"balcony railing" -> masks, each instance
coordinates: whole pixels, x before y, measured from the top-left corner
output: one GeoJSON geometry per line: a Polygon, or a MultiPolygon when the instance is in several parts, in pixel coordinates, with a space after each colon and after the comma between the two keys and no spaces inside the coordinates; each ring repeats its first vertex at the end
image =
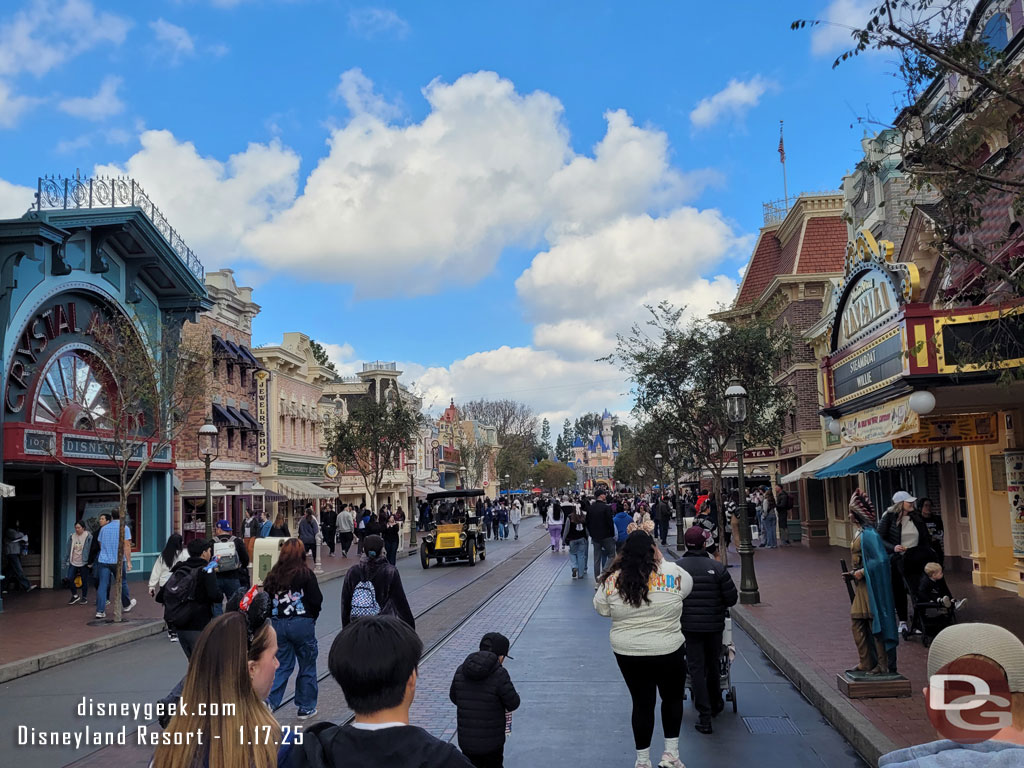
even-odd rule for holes
{"type": "Polygon", "coordinates": [[[57,209],[65,210],[101,208],[136,207],[143,212],[187,268],[201,283],[204,279],[204,267],[195,253],[191,250],[137,182],[129,177],[66,178],[57,177],[39,177],[35,206],[36,211],[57,209]]]}
{"type": "Polygon", "coordinates": [[[364,363],[362,365],[362,371],[364,372],[381,370],[384,371],[397,371],[397,362],[372,361],[374,362],[364,363]]]}

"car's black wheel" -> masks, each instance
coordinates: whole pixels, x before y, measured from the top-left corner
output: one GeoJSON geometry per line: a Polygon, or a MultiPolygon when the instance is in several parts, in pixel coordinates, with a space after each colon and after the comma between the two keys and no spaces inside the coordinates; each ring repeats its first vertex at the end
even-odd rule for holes
{"type": "Polygon", "coordinates": [[[467,551],[468,555],[467,560],[469,565],[474,566],[476,562],[476,547],[475,542],[470,542],[467,546],[467,551]]]}
{"type": "Polygon", "coordinates": [[[423,569],[429,569],[429,558],[426,551],[425,545],[420,548],[420,557],[421,565],[423,569]]]}

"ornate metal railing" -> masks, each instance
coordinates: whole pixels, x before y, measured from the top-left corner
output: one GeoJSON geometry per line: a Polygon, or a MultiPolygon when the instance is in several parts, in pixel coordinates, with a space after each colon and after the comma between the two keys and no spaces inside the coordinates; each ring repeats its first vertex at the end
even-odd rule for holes
{"type": "Polygon", "coordinates": [[[819,191],[804,191],[786,198],[763,203],[763,226],[780,223],[784,221],[789,212],[797,203],[800,198],[841,197],[843,194],[841,190],[823,190],[819,191]]]}
{"type": "Polygon", "coordinates": [[[373,361],[375,362],[363,363],[362,368],[363,372],[379,370],[388,371],[397,371],[397,363],[395,362],[373,361]]]}
{"type": "Polygon", "coordinates": [[[138,207],[149,219],[192,274],[200,281],[204,281],[204,268],[197,255],[191,250],[138,183],[129,177],[103,177],[91,178],[51,176],[38,178],[35,210],[138,207]]]}

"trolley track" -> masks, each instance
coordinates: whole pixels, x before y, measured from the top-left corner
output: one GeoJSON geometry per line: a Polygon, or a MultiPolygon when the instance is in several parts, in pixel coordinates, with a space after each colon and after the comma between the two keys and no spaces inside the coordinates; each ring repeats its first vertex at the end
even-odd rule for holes
{"type": "MultiPolygon", "coordinates": [[[[542,534],[521,550],[471,581],[452,590],[415,613],[416,630],[425,645],[420,663],[424,664],[471,618],[495,598],[498,594],[542,555],[550,551],[548,535],[542,534]]],[[[318,708],[322,714],[331,713],[334,717],[344,714],[337,722],[348,723],[355,717],[346,705],[340,689],[335,685],[320,687],[318,708]]],[[[286,697],[275,713],[282,723],[292,720],[280,716],[285,708],[294,704],[294,692],[286,697]]],[[[329,671],[317,676],[318,684],[330,677],[329,671]]],[[[296,721],[308,725],[316,720],[296,721]]]]}

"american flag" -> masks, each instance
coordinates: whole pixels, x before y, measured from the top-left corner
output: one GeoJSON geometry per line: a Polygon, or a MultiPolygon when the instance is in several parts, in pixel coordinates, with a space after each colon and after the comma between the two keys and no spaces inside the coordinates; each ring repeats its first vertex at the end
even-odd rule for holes
{"type": "Polygon", "coordinates": [[[780,161],[783,165],[786,159],[783,138],[783,130],[782,121],[780,121],[780,137],[778,147],[778,152],[780,157],[780,161]]]}

